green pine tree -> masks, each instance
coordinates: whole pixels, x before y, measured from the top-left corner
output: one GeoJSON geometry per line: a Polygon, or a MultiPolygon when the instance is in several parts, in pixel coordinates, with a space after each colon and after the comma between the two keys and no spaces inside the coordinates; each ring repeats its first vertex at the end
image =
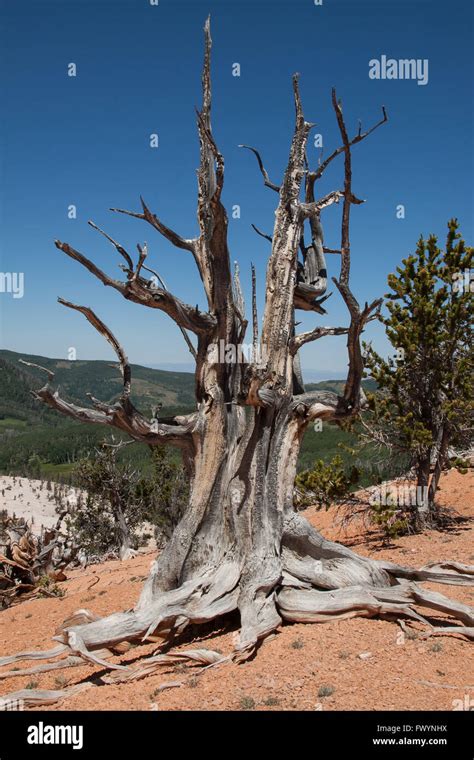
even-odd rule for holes
{"type": "Polygon", "coordinates": [[[141,500],[136,493],[140,475],[129,462],[118,463],[117,456],[122,444],[115,444],[112,436],[112,443],[104,441],[94,454],[79,462],[76,472],[77,483],[86,493],[85,500],[80,500],[73,514],[71,527],[77,543],[89,556],[96,554],[100,556],[109,551],[117,551],[121,559],[129,558],[138,546],[138,531],[145,521],[145,515],[141,500]]]}
{"type": "Polygon", "coordinates": [[[423,497],[413,510],[412,522],[417,528],[437,521],[435,498],[441,472],[446,465],[450,447],[463,447],[469,445],[474,410],[472,379],[473,351],[472,331],[474,282],[469,279],[474,249],[467,248],[459,233],[457,219],[448,222],[448,233],[445,251],[441,251],[433,234],[427,241],[420,237],[415,253],[404,259],[394,274],[389,275],[388,282],[391,292],[386,295],[388,316],[382,319],[388,339],[395,350],[395,358],[382,359],[371,347],[367,347],[366,366],[370,375],[378,384],[378,392],[370,395],[368,426],[374,439],[386,442],[395,453],[409,454],[418,486],[423,497]]]}
{"type": "Polygon", "coordinates": [[[189,494],[189,479],[183,467],[170,451],[168,447],[158,446],[151,449],[151,467],[143,473],[126,457],[121,460],[119,454],[128,443],[124,441],[116,443],[113,435],[111,441],[104,440],[91,455],[80,461],[75,472],[75,483],[85,491],[85,497],[78,502],[71,519],[71,527],[76,543],[89,555],[103,555],[110,551],[118,552],[120,558],[128,558],[147,536],[143,531],[146,522],[153,526],[157,542],[161,547],[165,544],[183,513],[189,494]]]}

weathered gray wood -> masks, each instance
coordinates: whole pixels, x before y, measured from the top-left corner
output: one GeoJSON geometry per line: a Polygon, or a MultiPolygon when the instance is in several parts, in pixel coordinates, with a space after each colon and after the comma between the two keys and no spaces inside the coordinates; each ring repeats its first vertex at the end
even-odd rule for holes
{"type": "MultiPolygon", "coordinates": [[[[473,583],[474,570],[454,563],[418,570],[361,557],[348,548],[323,538],[293,507],[293,487],[300,444],[307,426],[315,419],[338,421],[356,416],[366,400],[361,389],[363,366],[360,338],[366,324],[377,316],[380,299],[361,307],[350,288],[350,208],[362,202],[352,192],[351,148],[387,120],[386,116],[371,129],[349,140],[340,105],[334,91],[332,101],[343,144],[313,172],[308,167],[305,148],[312,124],[305,121],[296,74],[293,80],[295,123],[287,164],[281,184],[271,182],[258,152],[253,149],[266,185],[279,194],[275,220],[267,269],[262,330],[258,338],[254,297],[252,345],[259,345],[264,361],[221,362],[212,350],[222,342],[237,347],[244,341],[247,323],[237,271],[233,279],[227,242],[227,215],[221,199],[224,184],[225,162],[214,139],[211,123],[210,21],[205,25],[205,50],[202,80],[203,99],[197,120],[200,149],[197,208],[199,235],[193,239],[184,238],[163,224],[142,200],[142,212],[115,210],[146,222],[176,247],[193,253],[209,309],[204,313],[144,278],[146,250],[140,246],[138,263],[112,238],[101,231],[124,259],[125,283],[113,279],[68,244],[57,242],[58,248],[128,300],[166,312],[183,331],[191,330],[197,337],[195,381],[196,412],[161,424],[147,419],[130,403],[131,375],[124,351],[109,329],[89,308],[64,304],[81,312],[115,349],[125,384],[120,400],[112,406],[92,398],[93,408],[80,408],[61,399],[50,387],[55,377],[49,372],[49,382],[35,395],[61,413],[86,422],[111,425],[150,445],[172,443],[180,448],[192,479],[188,506],[167,546],[154,562],[135,609],[95,619],[86,610],[67,620],[54,637],[63,644],[56,653],[71,652],[115,672],[106,678],[117,681],[143,677],[164,662],[160,655],[134,667],[108,663],[101,650],[128,642],[166,640],[192,623],[199,623],[239,610],[241,627],[233,658],[243,661],[284,619],[318,621],[357,615],[407,617],[427,624],[415,607],[426,607],[449,614],[463,623],[455,632],[470,630],[473,610],[435,593],[425,592],[413,580],[428,580],[443,583],[473,583]],[[329,392],[305,393],[298,368],[298,349],[307,343],[325,336],[347,334],[349,369],[342,397],[329,392]],[[325,252],[341,255],[340,273],[335,283],[347,308],[349,325],[340,327],[319,327],[295,336],[295,308],[324,313],[327,284],[325,252]],[[326,207],[342,200],[341,240],[339,248],[325,248],[321,215],[326,207]],[[336,156],[344,155],[344,188],[317,198],[315,184],[336,156]],[[305,225],[311,229],[311,246],[304,246],[305,225]],[[304,262],[297,261],[301,247],[304,262]]],[[[0,665],[15,661],[16,657],[0,660],[0,665]]],[[[37,653],[36,657],[51,657],[51,653],[37,653]]]]}
{"type": "Polygon", "coordinates": [[[49,650],[43,651],[26,650],[13,655],[11,655],[0,658],[0,667],[22,660],[27,660],[48,659],[57,657],[69,653],[69,648],[63,644],[49,650]]]}
{"type": "Polygon", "coordinates": [[[13,703],[21,702],[24,707],[31,707],[46,706],[58,703],[64,699],[75,695],[83,691],[92,687],[92,683],[86,682],[67,687],[63,689],[59,690],[25,689],[3,695],[2,700],[13,703]]]}
{"type": "Polygon", "coordinates": [[[76,656],[70,656],[60,662],[48,663],[18,670],[12,670],[0,672],[0,679],[16,677],[40,673],[72,667],[83,664],[83,658],[76,656]]]}

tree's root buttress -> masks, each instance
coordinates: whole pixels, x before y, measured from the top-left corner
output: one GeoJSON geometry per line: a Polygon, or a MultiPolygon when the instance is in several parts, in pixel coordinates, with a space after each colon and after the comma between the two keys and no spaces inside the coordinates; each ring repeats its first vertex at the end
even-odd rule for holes
{"type": "MultiPolygon", "coordinates": [[[[54,661],[20,670],[0,671],[0,679],[74,666],[85,660],[108,670],[102,678],[103,683],[137,680],[157,671],[164,665],[188,659],[207,667],[231,660],[239,662],[248,658],[262,641],[281,624],[281,620],[297,622],[322,622],[357,616],[413,620],[426,625],[428,635],[460,635],[474,640],[474,608],[421,587],[421,581],[458,585],[474,585],[474,568],[455,562],[433,563],[418,570],[388,562],[361,557],[349,548],[325,539],[299,513],[291,513],[285,520],[279,564],[267,563],[267,577],[258,578],[234,561],[223,562],[218,568],[208,568],[197,578],[188,579],[178,588],[160,593],[155,600],[140,604],[135,609],[100,618],[87,610],[80,610],[64,622],[53,638],[60,643],[56,648],[44,652],[26,651],[0,659],[0,668],[23,660],[47,660],[54,661]],[[207,648],[161,653],[128,665],[110,662],[112,655],[126,651],[127,644],[160,640],[164,643],[191,623],[204,623],[238,609],[241,616],[241,630],[232,655],[225,657],[207,648]],[[421,615],[420,608],[433,610],[449,617],[445,625],[437,626],[421,615]]],[[[54,703],[91,685],[82,684],[57,691],[25,690],[5,695],[2,699],[22,699],[25,706],[54,703]]],[[[179,682],[162,686],[180,686],[179,682]]]]}

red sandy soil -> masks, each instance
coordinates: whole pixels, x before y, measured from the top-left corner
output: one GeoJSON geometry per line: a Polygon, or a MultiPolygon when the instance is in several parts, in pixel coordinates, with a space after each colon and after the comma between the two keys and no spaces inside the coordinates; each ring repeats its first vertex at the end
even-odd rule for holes
{"type": "MultiPolygon", "coordinates": [[[[258,650],[256,657],[244,664],[224,664],[204,671],[192,664],[166,665],[156,674],[128,684],[103,685],[99,683],[51,708],[62,710],[243,710],[451,710],[463,702],[474,706],[474,676],[470,643],[458,636],[421,638],[422,626],[415,625],[417,638],[402,637],[397,623],[372,619],[354,618],[322,624],[286,624],[258,650]],[[157,688],[169,682],[182,682],[182,686],[154,693],[157,688]],[[319,690],[324,686],[333,688],[331,696],[319,696],[319,690]]],[[[65,597],[28,600],[0,613],[0,656],[26,649],[46,649],[56,645],[50,640],[56,627],[77,609],[86,607],[101,615],[133,607],[154,555],[146,554],[122,563],[114,561],[70,572],[68,580],[61,585],[66,592],[65,597]]],[[[379,534],[354,524],[343,532],[333,509],[323,513],[310,508],[305,514],[326,536],[352,546],[360,553],[376,558],[385,558],[405,565],[420,566],[434,560],[453,559],[466,563],[474,561],[473,524],[469,519],[446,531],[430,530],[424,534],[399,538],[390,548],[382,548],[379,534]]],[[[102,672],[99,666],[85,664],[81,667],[0,680],[0,693],[4,694],[24,688],[34,680],[38,688],[55,689],[78,683],[102,672]]],[[[238,620],[234,618],[208,627],[191,626],[177,645],[178,649],[205,648],[231,653],[238,620]]],[[[442,478],[439,502],[466,518],[474,517],[474,473],[461,475],[451,470],[442,478]]],[[[474,604],[474,588],[425,585],[470,604],[474,604]]],[[[123,663],[151,655],[157,644],[136,647],[113,660],[123,663]]],[[[18,667],[27,667],[37,663],[24,661],[18,667]]]]}

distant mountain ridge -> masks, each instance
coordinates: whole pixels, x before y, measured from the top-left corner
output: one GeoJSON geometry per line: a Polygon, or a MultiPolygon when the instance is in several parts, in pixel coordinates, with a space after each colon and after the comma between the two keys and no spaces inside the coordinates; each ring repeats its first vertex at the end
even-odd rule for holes
{"type": "MultiPolygon", "coordinates": [[[[0,415],[29,419],[44,418],[46,409],[33,399],[30,392],[46,383],[46,374],[39,369],[21,364],[20,360],[40,365],[55,373],[55,386],[61,388],[61,394],[68,400],[81,405],[88,405],[87,392],[108,403],[113,403],[119,397],[122,382],[118,366],[111,362],[100,360],[68,360],[21,353],[0,348],[0,415]]],[[[162,403],[162,414],[195,409],[194,384],[194,374],[187,372],[177,372],[145,367],[141,365],[132,364],[132,402],[145,413],[157,404],[162,403]]],[[[326,390],[342,393],[345,381],[338,379],[306,384],[306,390],[326,390]]],[[[364,380],[365,389],[373,390],[375,383],[370,380],[364,380]]]]}
{"type": "MultiPolygon", "coordinates": [[[[120,393],[122,380],[118,366],[111,362],[99,360],[81,360],[71,361],[15,352],[1,349],[0,354],[2,372],[0,372],[0,406],[2,407],[17,394],[16,406],[23,404],[26,410],[38,410],[38,405],[29,394],[29,390],[40,387],[46,382],[46,374],[40,370],[20,364],[19,359],[40,365],[55,373],[55,385],[59,387],[64,398],[78,404],[88,405],[86,394],[90,393],[105,402],[112,403],[117,399],[120,393]],[[22,389],[15,394],[12,388],[13,376],[22,389]]],[[[145,412],[160,402],[164,409],[170,410],[194,408],[194,376],[190,373],[169,372],[132,364],[132,402],[145,412]]]]}
{"type": "MultiPolygon", "coordinates": [[[[332,391],[338,394],[342,394],[345,384],[344,380],[339,379],[337,380],[328,380],[315,383],[309,383],[305,384],[305,390],[310,391],[319,390],[332,391]]],[[[377,386],[376,382],[372,379],[364,379],[362,382],[363,390],[372,392],[376,390],[377,386]]]]}
{"type": "MultiPolygon", "coordinates": [[[[31,391],[43,386],[47,378],[41,370],[21,364],[20,359],[40,365],[55,373],[54,386],[59,387],[63,397],[79,405],[89,406],[87,392],[104,401],[112,403],[118,398],[121,388],[121,377],[118,367],[111,362],[98,360],[70,361],[0,349],[0,472],[59,477],[70,473],[75,463],[95,449],[105,437],[110,437],[112,430],[105,426],[77,422],[56,412],[33,398],[31,391]]],[[[151,416],[151,408],[161,402],[160,416],[189,412],[195,408],[194,374],[185,372],[175,372],[132,365],[132,401],[142,413],[151,416]]],[[[328,430],[324,439],[308,430],[300,459],[309,464],[320,450],[337,453],[337,441],[344,440],[345,433],[336,429],[328,430]]],[[[345,384],[340,379],[307,384],[307,390],[328,390],[341,393],[345,384]]],[[[148,448],[141,443],[125,449],[128,457],[134,457],[137,464],[143,466],[149,456],[148,448]]]]}

